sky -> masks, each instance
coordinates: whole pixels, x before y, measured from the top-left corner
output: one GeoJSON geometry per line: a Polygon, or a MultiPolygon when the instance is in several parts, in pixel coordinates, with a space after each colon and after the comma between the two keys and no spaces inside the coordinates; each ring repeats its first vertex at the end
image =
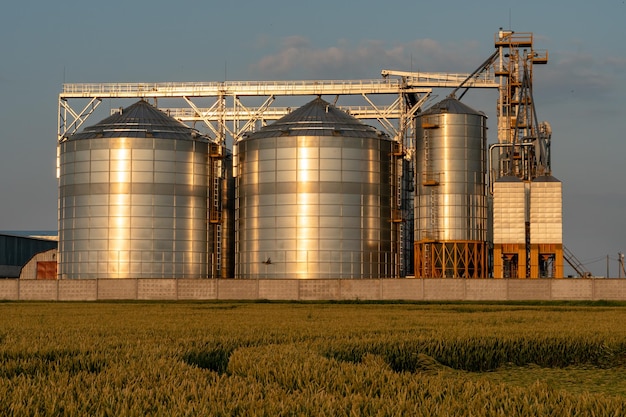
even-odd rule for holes
{"type": "MultiPolygon", "coordinates": [[[[57,230],[57,182],[55,174],[58,96],[64,83],[346,79],[379,78],[382,69],[442,72],[472,72],[493,52],[494,34],[501,28],[534,33],[536,49],[548,50],[549,65],[535,67],[533,92],[539,119],[552,125],[552,174],[563,182],[563,243],[593,273],[600,276],[608,275],[617,276],[617,252],[626,252],[626,142],[624,138],[626,75],[626,5],[623,0],[574,1],[473,1],[449,0],[445,2],[396,1],[246,1],[126,1],[10,0],[3,4],[0,22],[0,230],[57,230]]],[[[495,114],[497,91],[471,90],[462,101],[489,115],[489,143],[496,142],[495,114]]],[[[87,125],[96,124],[100,119],[89,119],[87,125]]],[[[574,272],[566,265],[566,274],[574,272]]]]}

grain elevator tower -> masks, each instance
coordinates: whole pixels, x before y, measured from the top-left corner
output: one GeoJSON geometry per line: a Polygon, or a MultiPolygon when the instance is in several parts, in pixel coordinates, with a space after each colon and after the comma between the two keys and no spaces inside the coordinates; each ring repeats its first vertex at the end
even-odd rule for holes
{"type": "Polygon", "coordinates": [[[547,52],[533,49],[533,34],[500,30],[496,35],[495,46],[500,52],[494,75],[500,79],[498,106],[498,143],[490,146],[490,190],[493,196],[493,278],[563,278],[562,214],[562,191],[561,182],[552,176],[550,154],[551,127],[547,122],[538,122],[533,95],[533,68],[535,64],[545,64],[549,61],[547,52]]]}

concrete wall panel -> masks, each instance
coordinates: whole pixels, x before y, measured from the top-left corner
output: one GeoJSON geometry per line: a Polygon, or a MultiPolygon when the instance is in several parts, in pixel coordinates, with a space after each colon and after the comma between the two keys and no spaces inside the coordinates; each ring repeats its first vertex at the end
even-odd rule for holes
{"type": "Polygon", "coordinates": [[[483,300],[507,300],[507,281],[502,280],[478,279],[465,280],[466,288],[466,300],[478,301],[483,300]]]}
{"type": "Polygon", "coordinates": [[[24,280],[19,282],[19,300],[44,300],[46,301],[58,299],[58,281],[54,280],[24,280]]]}
{"type": "Polygon", "coordinates": [[[16,279],[0,279],[0,300],[19,300],[19,281],[16,279]]]}
{"type": "Polygon", "coordinates": [[[382,299],[387,300],[423,300],[424,298],[423,284],[425,280],[421,279],[386,279],[381,281],[382,295],[382,299]]]}
{"type": "Polygon", "coordinates": [[[177,283],[176,279],[139,279],[137,284],[137,298],[140,300],[173,300],[177,299],[177,283]]]}
{"type": "Polygon", "coordinates": [[[597,279],[593,281],[595,286],[594,291],[594,299],[599,300],[626,300],[626,280],[622,279],[597,279]]]}
{"type": "Polygon", "coordinates": [[[77,301],[112,300],[242,300],[246,299],[295,300],[407,300],[411,301],[428,300],[460,300],[477,301],[486,300],[516,301],[529,300],[626,300],[626,279],[521,279],[486,279],[476,280],[454,279],[403,279],[357,280],[334,279],[320,280],[275,279],[255,280],[160,279],[38,280],[1,279],[0,284],[0,300],[42,300],[77,301]]]}
{"type": "Polygon", "coordinates": [[[98,299],[98,281],[94,279],[85,280],[58,280],[58,301],[94,301],[98,299]]]}
{"type": "Polygon", "coordinates": [[[524,279],[507,279],[508,287],[508,300],[514,301],[531,300],[551,300],[551,282],[554,280],[524,279]]]}
{"type": "Polygon", "coordinates": [[[218,291],[217,298],[223,300],[243,300],[258,299],[259,292],[258,291],[258,284],[257,280],[247,280],[241,279],[237,280],[231,279],[225,279],[223,280],[218,280],[218,291]]]}
{"type": "Polygon", "coordinates": [[[267,279],[265,280],[259,280],[258,295],[258,299],[277,300],[299,300],[299,280],[271,279],[267,279]]]}
{"type": "Polygon", "coordinates": [[[358,279],[356,280],[340,280],[340,298],[346,300],[377,300],[381,299],[381,289],[380,280],[366,279],[358,279]]]}
{"type": "Polygon", "coordinates": [[[98,300],[116,300],[137,299],[137,290],[138,280],[132,279],[98,279],[98,300]]]}
{"type": "Polygon", "coordinates": [[[593,287],[594,281],[589,279],[571,280],[564,280],[556,279],[551,282],[552,298],[554,300],[593,300],[593,287]]]}
{"type": "Polygon", "coordinates": [[[339,280],[301,280],[300,285],[300,300],[336,300],[340,299],[340,285],[339,280]]]}
{"type": "Polygon", "coordinates": [[[424,279],[424,300],[463,300],[466,298],[465,289],[465,279],[424,279]]]}
{"type": "Polygon", "coordinates": [[[217,280],[211,279],[180,279],[178,282],[178,300],[213,300],[217,299],[217,280]]]}

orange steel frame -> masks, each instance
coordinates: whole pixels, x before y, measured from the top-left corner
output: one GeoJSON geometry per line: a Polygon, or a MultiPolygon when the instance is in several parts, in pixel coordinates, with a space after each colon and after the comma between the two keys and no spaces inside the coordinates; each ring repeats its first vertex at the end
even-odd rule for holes
{"type": "Polygon", "coordinates": [[[530,248],[530,274],[531,278],[563,278],[563,253],[562,244],[532,244],[530,248]],[[542,272],[540,266],[543,261],[549,267],[550,271],[544,271],[542,272]]]}
{"type": "Polygon", "coordinates": [[[524,279],[526,278],[527,264],[526,244],[494,244],[493,253],[493,260],[494,264],[493,273],[493,278],[515,278],[524,279]]]}
{"type": "Polygon", "coordinates": [[[425,241],[415,242],[415,278],[485,278],[487,275],[486,247],[485,242],[471,241],[451,241],[445,242],[425,241]]]}
{"type": "Polygon", "coordinates": [[[524,244],[495,244],[493,251],[493,263],[494,261],[493,274],[493,278],[514,278],[523,279],[528,278],[532,279],[543,278],[563,278],[563,251],[562,244],[531,244],[529,258],[524,244]],[[541,267],[542,262],[547,269],[542,272],[541,267]],[[529,264],[527,269],[527,256],[529,264]],[[530,275],[526,276],[528,270],[530,275]]]}

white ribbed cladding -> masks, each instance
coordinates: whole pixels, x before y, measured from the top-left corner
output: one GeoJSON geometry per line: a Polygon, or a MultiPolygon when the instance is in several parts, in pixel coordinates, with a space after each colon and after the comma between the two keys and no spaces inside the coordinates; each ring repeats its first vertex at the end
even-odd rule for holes
{"type": "Polygon", "coordinates": [[[526,240],[525,224],[526,220],[526,198],[525,183],[516,177],[502,177],[493,184],[493,244],[525,244],[526,240]]]}
{"type": "Polygon", "coordinates": [[[562,244],[562,183],[554,177],[543,176],[535,178],[530,185],[530,244],[562,244]]]}
{"type": "Polygon", "coordinates": [[[60,143],[59,213],[59,277],[68,279],[91,278],[206,278],[208,253],[207,232],[207,166],[208,142],[206,138],[196,137],[190,129],[142,101],[128,108],[120,115],[113,116],[60,143]]]}
{"type": "Polygon", "coordinates": [[[398,253],[393,253],[395,226],[391,221],[391,167],[392,141],[322,100],[317,99],[238,143],[237,225],[236,278],[371,278],[394,277],[398,272],[398,253]]]}

